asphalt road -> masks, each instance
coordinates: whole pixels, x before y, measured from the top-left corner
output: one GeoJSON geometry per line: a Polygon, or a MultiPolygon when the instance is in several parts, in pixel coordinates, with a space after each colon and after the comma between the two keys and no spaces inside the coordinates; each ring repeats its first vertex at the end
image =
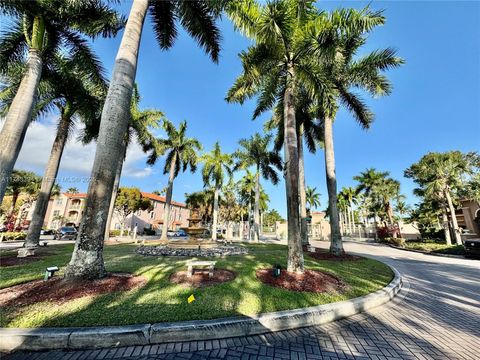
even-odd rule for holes
{"type": "MultiPolygon", "coordinates": [[[[347,251],[379,259],[395,267],[403,276],[404,288],[394,300],[369,312],[325,325],[256,336],[210,341],[199,341],[120,348],[77,351],[24,352],[6,356],[5,360],[63,359],[68,360],[120,358],[132,360],[181,359],[366,359],[480,359],[480,261],[427,255],[399,250],[382,245],[349,242],[345,244],[347,251]]],[[[315,245],[326,248],[327,243],[322,242],[315,245]]]]}

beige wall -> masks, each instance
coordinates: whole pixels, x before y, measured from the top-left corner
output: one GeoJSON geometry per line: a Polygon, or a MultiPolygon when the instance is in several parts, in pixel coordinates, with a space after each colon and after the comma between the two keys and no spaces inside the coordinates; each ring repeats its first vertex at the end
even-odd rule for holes
{"type": "MultiPolygon", "coordinates": [[[[44,227],[50,229],[56,229],[61,226],[60,221],[54,219],[56,215],[66,217],[66,221],[62,224],[72,226],[79,226],[84,210],[86,194],[60,194],[59,196],[50,199],[47,210],[44,222],[44,227]]],[[[164,198],[152,195],[152,199],[149,193],[142,193],[145,197],[149,198],[153,205],[153,211],[139,211],[127,218],[124,225],[125,229],[132,228],[136,225],[139,232],[142,232],[144,228],[154,228],[158,229],[163,223],[164,210],[165,206],[164,198]]],[[[188,226],[189,211],[184,204],[174,202],[170,215],[169,229],[177,229],[188,226]]],[[[121,225],[121,220],[115,212],[111,224],[111,230],[120,229],[121,225]]],[[[33,210],[36,204],[34,203],[28,210],[27,221],[31,221],[33,210]]]]}
{"type": "Polygon", "coordinates": [[[479,202],[472,200],[461,200],[461,211],[456,213],[457,219],[459,226],[468,231],[470,237],[480,237],[480,230],[479,226],[480,216],[480,206],[479,202]]]}
{"type": "MultiPolygon", "coordinates": [[[[158,234],[160,234],[165,210],[165,203],[157,200],[150,199],[153,204],[153,209],[150,211],[141,210],[127,217],[125,221],[124,227],[132,229],[136,226],[138,231],[141,232],[146,228],[152,228],[156,230],[158,234]]],[[[170,212],[169,229],[173,230],[177,230],[180,228],[188,226],[188,219],[190,210],[183,206],[173,205],[170,212]]],[[[116,213],[112,220],[111,230],[120,229],[122,220],[116,213]]]]}

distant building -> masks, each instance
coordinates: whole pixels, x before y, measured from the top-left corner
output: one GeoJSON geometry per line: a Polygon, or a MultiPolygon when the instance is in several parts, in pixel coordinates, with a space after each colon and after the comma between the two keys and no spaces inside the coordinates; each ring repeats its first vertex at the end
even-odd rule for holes
{"type": "MultiPolygon", "coordinates": [[[[136,212],[128,217],[125,224],[126,228],[133,228],[136,224],[139,232],[143,231],[143,229],[152,229],[160,234],[162,227],[166,201],[165,197],[156,195],[152,193],[142,192],[142,196],[149,199],[152,203],[153,207],[151,211],[145,211],[143,210],[136,212]]],[[[168,228],[172,230],[177,230],[188,225],[188,220],[190,212],[185,204],[174,201],[172,201],[170,214],[168,228]]],[[[112,221],[112,229],[120,229],[121,226],[120,219],[115,215],[112,221]]]]}
{"type": "Polygon", "coordinates": [[[459,227],[462,228],[464,234],[463,238],[480,238],[480,204],[478,201],[470,200],[460,200],[461,208],[456,211],[456,216],[459,227]]]}
{"type": "MultiPolygon", "coordinates": [[[[46,215],[44,221],[44,227],[50,229],[56,229],[62,226],[79,226],[84,212],[86,196],[85,193],[72,194],[68,193],[63,193],[58,196],[51,198],[48,205],[46,215]]],[[[136,225],[139,232],[143,232],[144,229],[153,229],[160,233],[163,222],[166,201],[165,197],[159,196],[151,193],[141,192],[142,196],[148,198],[152,203],[152,211],[147,211],[141,210],[127,217],[124,225],[125,229],[132,228],[136,225]]],[[[177,230],[179,228],[188,226],[189,209],[182,203],[172,201],[169,223],[169,229],[177,230]]],[[[121,229],[121,219],[114,213],[111,224],[111,230],[121,229]]],[[[35,204],[29,207],[26,217],[27,223],[31,221],[35,204]]]]}

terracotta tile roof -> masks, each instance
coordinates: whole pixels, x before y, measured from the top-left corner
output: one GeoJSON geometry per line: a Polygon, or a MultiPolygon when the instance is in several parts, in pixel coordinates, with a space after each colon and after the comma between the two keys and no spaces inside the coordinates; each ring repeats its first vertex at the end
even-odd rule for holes
{"type": "MultiPolygon", "coordinates": [[[[141,192],[142,196],[143,196],[152,200],[158,201],[164,203],[166,202],[166,198],[165,197],[154,194],[153,193],[141,192]]],[[[174,205],[180,207],[186,208],[186,206],[185,204],[173,201],[172,200],[172,205],[174,205]]]]}
{"type": "Polygon", "coordinates": [[[62,194],[70,198],[86,198],[87,193],[79,193],[75,194],[69,193],[64,193],[62,194]]]}

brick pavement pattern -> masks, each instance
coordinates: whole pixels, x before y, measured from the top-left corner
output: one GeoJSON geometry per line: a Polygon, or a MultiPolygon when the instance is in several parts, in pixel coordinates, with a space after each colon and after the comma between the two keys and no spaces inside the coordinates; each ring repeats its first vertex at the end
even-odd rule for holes
{"type": "MultiPolygon", "coordinates": [[[[198,341],[79,351],[18,352],[4,357],[5,360],[90,360],[113,359],[136,360],[175,359],[320,359],[328,360],[341,359],[371,359],[375,360],[398,359],[480,359],[480,261],[437,257],[398,250],[383,246],[350,242],[345,244],[348,251],[378,258],[394,266],[401,272],[404,279],[404,287],[399,296],[389,303],[368,312],[325,325],[261,335],[208,341],[198,341]]],[[[327,246],[324,242],[315,246],[327,246]]]]}

